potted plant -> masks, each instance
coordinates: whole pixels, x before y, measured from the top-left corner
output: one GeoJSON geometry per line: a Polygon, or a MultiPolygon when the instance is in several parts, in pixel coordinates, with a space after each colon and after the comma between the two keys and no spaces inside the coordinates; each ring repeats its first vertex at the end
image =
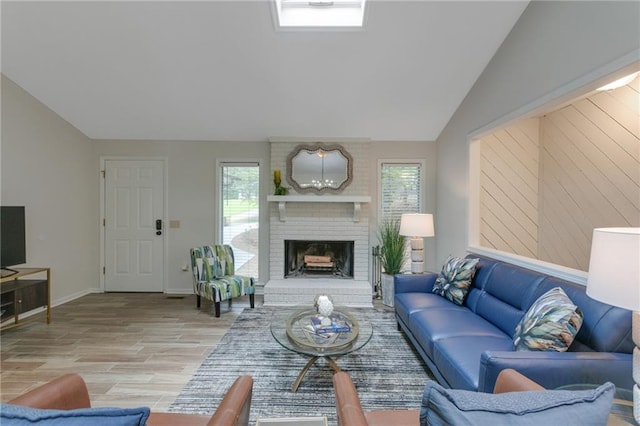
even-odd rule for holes
{"type": "Polygon", "coordinates": [[[393,276],[401,272],[402,268],[406,261],[405,242],[404,236],[400,235],[400,220],[386,220],[380,227],[378,234],[379,241],[381,245],[380,250],[380,259],[383,272],[381,277],[383,305],[393,306],[394,294],[394,281],[393,276]]]}

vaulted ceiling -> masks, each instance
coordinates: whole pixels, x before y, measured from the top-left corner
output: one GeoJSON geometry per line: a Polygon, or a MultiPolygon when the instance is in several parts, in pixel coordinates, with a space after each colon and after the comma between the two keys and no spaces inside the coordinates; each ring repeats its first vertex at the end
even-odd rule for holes
{"type": "Polygon", "coordinates": [[[363,30],[296,31],[275,29],[272,6],[269,1],[212,1],[115,1],[23,2],[1,1],[2,73],[92,139],[206,140],[219,141],[266,141],[270,137],[369,138],[373,140],[427,141],[436,139],[526,7],[527,2],[507,1],[432,1],[369,0],[363,30]]]}

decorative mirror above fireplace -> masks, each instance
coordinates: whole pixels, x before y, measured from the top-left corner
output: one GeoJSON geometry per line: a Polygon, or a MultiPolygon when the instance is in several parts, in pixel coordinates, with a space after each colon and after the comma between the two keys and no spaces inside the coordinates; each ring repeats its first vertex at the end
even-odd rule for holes
{"type": "Polygon", "coordinates": [[[336,144],[328,145],[319,143],[311,145],[299,145],[290,153],[287,159],[287,180],[296,192],[302,193],[313,192],[319,193],[328,192],[340,192],[351,183],[353,176],[353,160],[350,154],[341,146],[336,144]]]}

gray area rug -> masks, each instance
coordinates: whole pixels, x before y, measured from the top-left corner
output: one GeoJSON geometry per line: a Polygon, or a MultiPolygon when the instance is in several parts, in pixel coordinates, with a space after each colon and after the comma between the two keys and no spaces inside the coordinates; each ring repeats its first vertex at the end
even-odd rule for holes
{"type": "MultiPolygon", "coordinates": [[[[251,424],[259,417],[280,417],[327,416],[330,425],[336,424],[336,414],[331,367],[321,358],[308,371],[296,394],[290,391],[293,382],[309,358],[284,349],[274,340],[269,331],[270,320],[275,308],[260,307],[255,309],[245,309],[200,367],[171,406],[169,411],[206,414],[213,413],[225,392],[239,375],[248,374],[253,376],[254,384],[251,411],[251,424]]],[[[364,410],[419,408],[425,382],[433,377],[402,332],[398,331],[393,312],[382,308],[367,309],[352,309],[359,312],[360,318],[371,321],[374,331],[371,341],[363,348],[356,352],[337,359],[339,367],[350,374],[358,390],[364,410]]]]}

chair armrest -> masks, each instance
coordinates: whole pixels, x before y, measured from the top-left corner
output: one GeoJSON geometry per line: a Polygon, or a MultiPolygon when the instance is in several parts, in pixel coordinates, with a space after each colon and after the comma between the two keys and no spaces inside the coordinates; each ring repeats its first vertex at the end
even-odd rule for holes
{"type": "Polygon", "coordinates": [[[333,382],[336,401],[336,408],[339,426],[366,426],[368,424],[362,409],[357,391],[349,375],[344,372],[338,372],[333,375],[333,382]]]}
{"type": "Polygon", "coordinates": [[[512,369],[504,369],[499,374],[494,389],[494,394],[508,392],[531,391],[541,391],[546,389],[541,386],[517,371],[512,369]]]}
{"type": "Polygon", "coordinates": [[[604,352],[554,352],[532,351],[486,351],[481,355],[478,391],[483,392],[492,392],[494,388],[498,375],[503,370],[509,368],[514,369],[547,389],[555,389],[566,384],[583,383],[600,384],[610,381],[618,387],[625,389],[631,389],[634,385],[632,374],[632,354],[604,352]]]}
{"type": "Polygon", "coordinates": [[[253,379],[250,375],[244,375],[237,378],[232,385],[227,391],[223,399],[217,408],[211,419],[207,424],[210,426],[233,426],[240,425],[245,426],[249,424],[249,418],[252,395],[253,379]]]}
{"type": "Polygon", "coordinates": [[[9,401],[12,404],[42,409],[54,409],[67,410],[91,407],[88,390],[84,381],[78,374],[73,373],[64,375],[53,380],[9,401]]]}
{"type": "Polygon", "coordinates": [[[431,292],[432,290],[438,274],[432,273],[427,273],[423,274],[400,274],[394,275],[394,290],[395,294],[413,292],[431,292]]]}

